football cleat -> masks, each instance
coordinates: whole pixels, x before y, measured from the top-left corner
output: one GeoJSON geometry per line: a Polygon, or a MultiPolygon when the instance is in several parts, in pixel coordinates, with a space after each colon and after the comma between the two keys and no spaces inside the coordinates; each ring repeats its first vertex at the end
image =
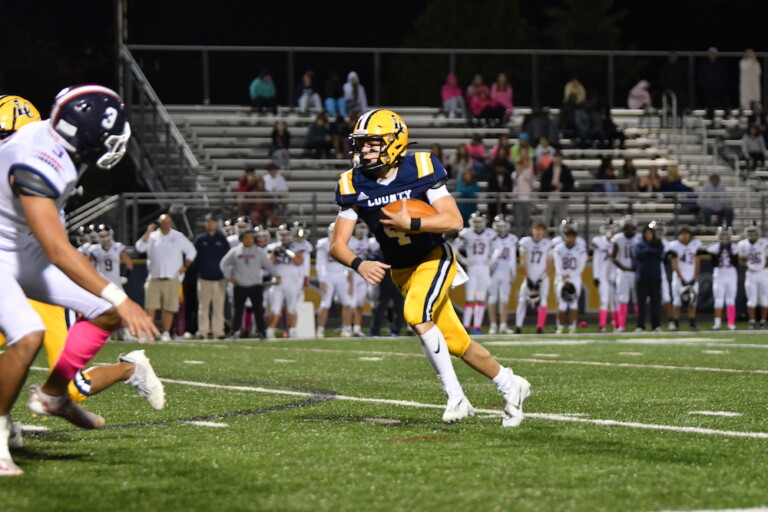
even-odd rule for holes
{"type": "Polygon", "coordinates": [[[488,329],[488,334],[491,335],[497,334],[497,325],[495,324],[490,324],[489,331],[488,329]]]}
{"type": "Polygon", "coordinates": [[[505,402],[504,415],[502,425],[504,427],[516,427],[520,425],[524,418],[523,407],[523,402],[531,395],[531,384],[525,379],[517,375],[513,375],[514,388],[512,392],[505,396],[505,402]]]}
{"type": "Polygon", "coordinates": [[[33,413],[44,416],[51,415],[60,417],[79,427],[87,429],[95,429],[103,427],[105,423],[104,418],[83,408],[71,400],[68,395],[53,397],[44,396],[37,385],[32,385],[29,390],[30,394],[27,404],[28,409],[33,413]]]}
{"type": "Polygon", "coordinates": [[[475,413],[474,409],[466,396],[462,395],[457,400],[449,401],[442,417],[442,421],[447,424],[455,423],[461,421],[466,418],[473,416],[475,413]]]}
{"type": "Polygon", "coordinates": [[[164,386],[157,376],[146,355],[144,350],[136,350],[127,354],[119,356],[118,362],[126,362],[134,364],[134,374],[125,382],[137,390],[138,394],[147,400],[152,408],[156,410],[161,410],[164,406],[165,397],[164,392],[164,386]]]}

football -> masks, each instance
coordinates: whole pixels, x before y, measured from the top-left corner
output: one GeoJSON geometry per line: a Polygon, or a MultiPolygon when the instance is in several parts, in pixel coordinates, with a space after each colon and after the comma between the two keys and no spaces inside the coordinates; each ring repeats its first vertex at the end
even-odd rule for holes
{"type": "MultiPolygon", "coordinates": [[[[429,204],[423,201],[415,199],[406,199],[406,204],[407,210],[411,218],[421,218],[436,215],[437,211],[429,204]]],[[[398,200],[388,204],[381,208],[392,214],[396,214],[400,212],[402,205],[402,201],[398,200]]],[[[412,234],[415,232],[405,231],[407,233],[412,234]]]]}

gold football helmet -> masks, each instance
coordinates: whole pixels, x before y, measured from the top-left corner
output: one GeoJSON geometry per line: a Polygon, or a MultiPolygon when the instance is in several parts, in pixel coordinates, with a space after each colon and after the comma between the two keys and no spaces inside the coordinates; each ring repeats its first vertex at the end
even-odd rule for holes
{"type": "Polygon", "coordinates": [[[375,179],[383,177],[391,167],[396,166],[401,158],[405,155],[408,144],[408,129],[402,118],[396,113],[390,110],[377,109],[368,112],[360,117],[349,137],[352,150],[352,162],[355,170],[359,170],[369,177],[375,179]],[[365,160],[362,152],[366,143],[379,143],[381,148],[379,156],[376,160],[365,160]]]}
{"type": "Polygon", "coordinates": [[[5,138],[12,134],[20,128],[25,125],[32,122],[40,121],[41,117],[38,111],[31,102],[18,96],[10,95],[4,95],[0,97],[0,140],[5,138]]]}

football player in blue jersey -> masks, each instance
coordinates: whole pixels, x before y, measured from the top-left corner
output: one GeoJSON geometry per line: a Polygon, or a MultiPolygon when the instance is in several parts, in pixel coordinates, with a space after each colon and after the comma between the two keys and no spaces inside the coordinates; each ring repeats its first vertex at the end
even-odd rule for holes
{"type": "Polygon", "coordinates": [[[420,338],[423,352],[436,372],[447,396],[447,406],[442,418],[445,423],[452,423],[473,415],[474,411],[463,391],[452,365],[450,354],[462,358],[468,365],[494,382],[505,398],[503,426],[516,427],[523,419],[522,403],[530,394],[530,383],[507,368],[500,366],[485,348],[471,339],[456,314],[448,295],[449,288],[459,274],[458,285],[467,278],[458,265],[452,247],[443,239],[443,234],[460,231],[463,224],[457,205],[445,186],[447,173],[438,160],[425,151],[407,155],[408,129],[402,118],[391,110],[375,109],[361,116],[350,136],[353,168],[341,175],[336,190],[336,200],[341,208],[332,234],[331,249],[332,256],[358,273],[371,284],[378,284],[384,278],[386,270],[391,268],[391,277],[405,299],[404,317],[420,338]],[[358,218],[362,219],[380,244],[385,263],[357,257],[348,245],[358,218]],[[420,219],[411,218],[405,206],[405,199],[418,199],[431,204],[438,214],[420,219]],[[403,207],[398,214],[392,214],[381,207],[396,201],[403,201],[403,207]]]}

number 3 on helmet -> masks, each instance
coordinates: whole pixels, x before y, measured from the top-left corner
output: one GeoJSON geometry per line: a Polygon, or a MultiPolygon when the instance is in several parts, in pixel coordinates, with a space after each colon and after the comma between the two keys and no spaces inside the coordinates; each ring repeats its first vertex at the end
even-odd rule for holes
{"type": "Polygon", "coordinates": [[[117,165],[124,155],[131,132],[126,117],[123,102],[117,93],[105,87],[96,85],[84,85],[64,89],[56,96],[52,109],[50,119],[51,127],[62,145],[69,151],[76,154],[86,163],[107,170],[117,165]]]}
{"type": "Polygon", "coordinates": [[[402,118],[396,113],[390,110],[378,109],[367,112],[360,117],[349,137],[352,150],[352,162],[355,170],[361,172],[373,180],[383,177],[390,168],[396,166],[401,158],[405,155],[408,144],[408,129],[402,118]],[[365,160],[363,154],[363,149],[366,143],[378,143],[381,147],[379,157],[375,160],[365,160]]]}

